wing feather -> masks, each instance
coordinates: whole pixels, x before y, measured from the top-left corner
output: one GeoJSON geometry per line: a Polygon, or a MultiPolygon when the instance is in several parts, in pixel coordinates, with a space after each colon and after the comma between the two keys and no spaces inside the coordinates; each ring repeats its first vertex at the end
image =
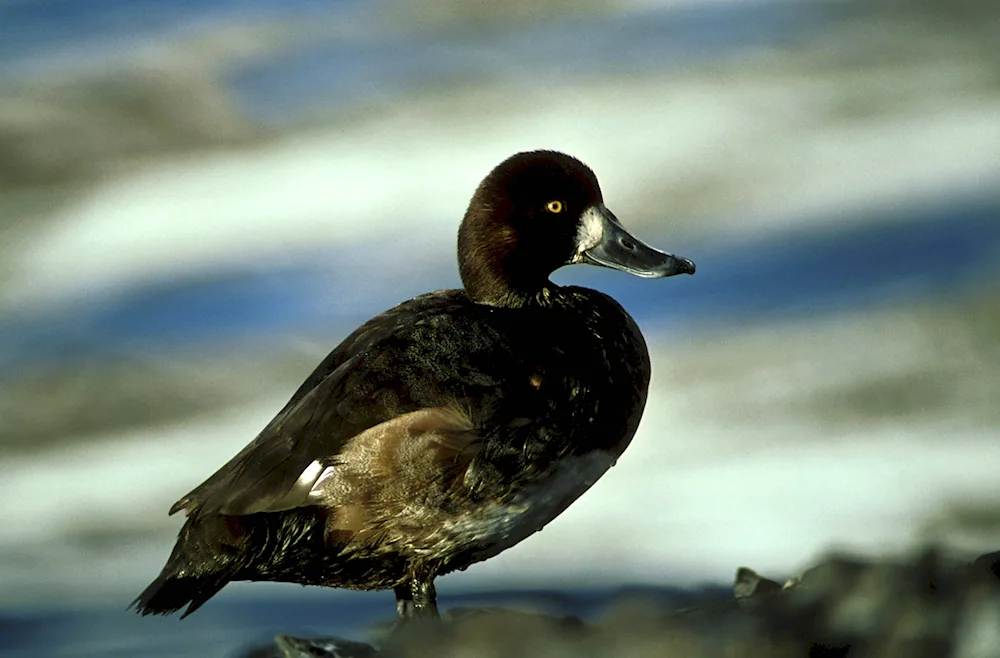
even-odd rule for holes
{"type": "MultiPolygon", "coordinates": [[[[405,414],[428,408],[457,409],[473,400],[479,405],[490,395],[483,391],[496,390],[500,382],[477,367],[469,349],[461,353],[462,362],[457,362],[457,351],[442,351],[438,362],[423,347],[458,340],[467,329],[460,324],[463,313],[477,312],[460,291],[447,291],[418,297],[368,321],[336,348],[315,370],[284,407],[250,444],[172,507],[169,513],[243,515],[293,506],[305,484],[299,478],[316,461],[325,466],[333,463],[354,437],[405,414]],[[455,387],[464,392],[465,398],[456,399],[455,387]],[[411,349],[417,343],[422,349],[411,349]]],[[[499,344],[488,340],[480,344],[484,364],[509,363],[509,356],[494,354],[499,344]]],[[[442,454],[456,454],[469,445],[460,440],[450,448],[453,432],[428,432],[442,442],[442,454]]],[[[421,422],[441,423],[448,413],[453,420],[457,410],[421,418],[421,422]]]]}

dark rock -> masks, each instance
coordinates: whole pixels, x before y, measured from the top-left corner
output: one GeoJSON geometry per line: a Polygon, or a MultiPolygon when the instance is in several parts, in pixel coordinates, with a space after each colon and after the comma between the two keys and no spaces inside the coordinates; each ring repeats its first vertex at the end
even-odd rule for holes
{"type": "Polygon", "coordinates": [[[241,654],[240,658],[374,658],[380,655],[378,650],[370,644],[352,641],[337,637],[300,638],[286,635],[277,635],[272,644],[253,648],[249,652],[241,654]]]}
{"type": "Polygon", "coordinates": [[[371,645],[330,638],[305,640],[281,636],[276,642],[280,652],[255,656],[371,658],[444,658],[475,655],[495,658],[535,656],[564,656],[606,658],[613,656],[651,656],[784,658],[793,656],[828,657],[930,658],[949,657],[1000,658],[1000,589],[994,585],[999,553],[984,555],[971,566],[928,551],[912,561],[870,562],[844,557],[832,557],[781,585],[746,568],[738,569],[732,600],[710,601],[679,611],[652,600],[631,597],[621,600],[596,619],[585,622],[577,618],[494,608],[455,608],[438,624],[416,624],[388,634],[378,650],[371,645]]]}
{"type": "Polygon", "coordinates": [[[976,559],[973,563],[975,567],[993,575],[996,579],[996,584],[1000,585],[1000,551],[996,551],[988,554],[983,555],[976,559]]]}
{"type": "Polygon", "coordinates": [[[300,638],[284,635],[280,635],[275,638],[275,643],[281,652],[282,658],[308,658],[321,657],[344,658],[373,658],[380,653],[369,644],[345,640],[341,638],[331,637],[308,639],[300,638]]]}
{"type": "Polygon", "coordinates": [[[758,595],[765,594],[771,592],[779,591],[783,588],[778,582],[762,577],[754,571],[746,567],[739,567],[733,589],[735,598],[739,601],[758,595]]]}

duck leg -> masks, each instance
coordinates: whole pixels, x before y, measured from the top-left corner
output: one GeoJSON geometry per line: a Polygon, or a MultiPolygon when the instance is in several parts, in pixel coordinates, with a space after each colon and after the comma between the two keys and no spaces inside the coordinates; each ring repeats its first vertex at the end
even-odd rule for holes
{"type": "Polygon", "coordinates": [[[432,578],[422,579],[414,578],[394,588],[397,602],[397,618],[396,627],[416,619],[440,619],[436,603],[436,591],[432,578]]]}
{"type": "Polygon", "coordinates": [[[425,580],[411,580],[410,585],[414,607],[415,616],[421,618],[436,619],[440,619],[439,613],[436,602],[436,589],[433,582],[433,578],[428,578],[425,580]]]}
{"type": "Polygon", "coordinates": [[[394,592],[396,596],[397,614],[396,626],[400,626],[404,621],[414,617],[414,607],[411,593],[409,583],[404,584],[394,587],[394,592]]]}

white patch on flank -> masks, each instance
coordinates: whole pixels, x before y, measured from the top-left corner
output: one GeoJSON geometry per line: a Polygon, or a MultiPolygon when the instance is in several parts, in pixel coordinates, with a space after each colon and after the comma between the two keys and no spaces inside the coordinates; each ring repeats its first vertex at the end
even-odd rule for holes
{"type": "Polygon", "coordinates": [[[320,476],[323,468],[319,461],[314,460],[306,467],[288,491],[280,498],[274,501],[265,507],[253,511],[262,511],[273,512],[291,509],[306,504],[317,480],[320,476]]]}
{"type": "MultiPolygon", "coordinates": [[[[335,466],[328,466],[321,472],[315,480],[308,495],[309,502],[312,504],[321,502],[324,498],[325,486],[326,481],[335,476],[335,466]]],[[[313,462],[313,464],[318,464],[318,462],[313,462]]]]}
{"type": "Polygon", "coordinates": [[[316,460],[314,460],[307,466],[297,480],[297,486],[307,487],[311,488],[319,476],[323,468],[320,462],[316,460]]]}
{"type": "Polygon", "coordinates": [[[603,238],[605,220],[598,206],[590,206],[584,210],[581,216],[577,236],[577,255],[597,245],[603,238]]]}

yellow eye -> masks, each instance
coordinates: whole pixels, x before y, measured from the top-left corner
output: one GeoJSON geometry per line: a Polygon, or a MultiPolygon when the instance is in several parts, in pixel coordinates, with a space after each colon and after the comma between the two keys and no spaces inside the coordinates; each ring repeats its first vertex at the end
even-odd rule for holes
{"type": "Polygon", "coordinates": [[[563,202],[557,200],[553,200],[546,204],[546,210],[552,213],[557,214],[562,212],[564,208],[563,202]]]}

